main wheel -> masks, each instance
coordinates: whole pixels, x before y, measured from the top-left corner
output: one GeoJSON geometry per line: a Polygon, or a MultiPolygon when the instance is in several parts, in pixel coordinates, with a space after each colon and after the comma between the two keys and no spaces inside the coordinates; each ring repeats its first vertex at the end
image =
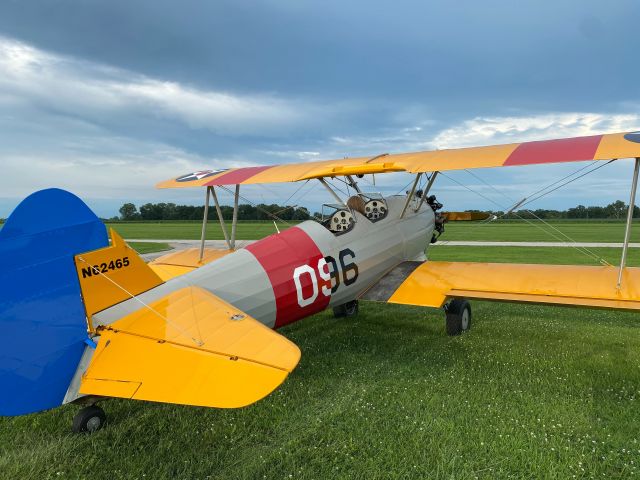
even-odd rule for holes
{"type": "Polygon", "coordinates": [[[359,310],[358,300],[354,300],[338,306],[333,308],[334,317],[338,318],[345,317],[352,317],[357,315],[359,310]]]}
{"type": "Polygon", "coordinates": [[[106,415],[102,408],[101,408],[96,405],[92,405],[83,408],[74,416],[72,428],[74,433],[83,433],[85,432],[92,433],[102,428],[106,421],[106,415]]]}
{"type": "Polygon", "coordinates": [[[460,335],[461,333],[470,329],[471,325],[472,316],[470,303],[465,299],[454,299],[447,305],[446,312],[446,328],[447,334],[451,336],[460,335]]]}

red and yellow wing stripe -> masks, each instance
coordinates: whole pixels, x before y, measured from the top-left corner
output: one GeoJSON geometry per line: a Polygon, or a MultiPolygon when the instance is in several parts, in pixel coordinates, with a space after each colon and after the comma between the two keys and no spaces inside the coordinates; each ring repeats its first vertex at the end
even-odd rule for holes
{"type": "Polygon", "coordinates": [[[382,173],[404,171],[412,173],[510,166],[640,157],[640,132],[629,132],[499,145],[384,155],[373,157],[364,157],[279,165],[237,168],[220,171],[202,171],[158,183],[157,188],[171,188],[244,184],[277,183],[292,182],[314,178],[349,175],[382,173]]]}

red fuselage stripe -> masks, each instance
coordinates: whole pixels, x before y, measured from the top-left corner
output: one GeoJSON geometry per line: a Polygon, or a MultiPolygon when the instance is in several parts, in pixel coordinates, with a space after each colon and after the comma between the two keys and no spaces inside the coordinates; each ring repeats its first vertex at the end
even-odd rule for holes
{"type": "Polygon", "coordinates": [[[258,167],[250,167],[235,169],[227,173],[221,175],[206,184],[206,186],[229,185],[239,184],[249,179],[255,175],[267,169],[272,168],[271,166],[262,166],[258,167]]]}
{"type": "Polygon", "coordinates": [[[522,143],[512,152],[503,165],[506,166],[576,161],[593,160],[603,135],[595,135],[575,138],[522,143]]]}
{"type": "MultiPolygon", "coordinates": [[[[274,292],[277,311],[275,329],[323,310],[328,306],[331,296],[325,296],[322,291],[322,285],[330,287],[330,283],[325,284],[317,273],[318,261],[323,258],[323,254],[309,235],[298,227],[292,227],[278,234],[267,237],[246,247],[256,258],[267,274],[274,292]],[[298,293],[294,279],[294,272],[298,267],[307,265],[316,271],[316,288],[317,295],[312,303],[303,307],[299,305],[298,293]]],[[[314,285],[310,274],[305,274],[298,277],[303,297],[308,299],[314,296],[314,285]]]]}

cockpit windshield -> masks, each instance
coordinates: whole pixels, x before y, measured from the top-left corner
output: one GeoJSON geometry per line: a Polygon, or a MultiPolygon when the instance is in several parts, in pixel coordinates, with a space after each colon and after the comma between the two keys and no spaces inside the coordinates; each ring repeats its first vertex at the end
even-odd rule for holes
{"type": "Polygon", "coordinates": [[[321,223],[334,234],[339,235],[346,233],[352,229],[356,222],[355,216],[353,214],[351,209],[343,205],[335,204],[323,204],[322,211],[322,218],[321,223]]]}
{"type": "Polygon", "coordinates": [[[388,207],[386,202],[382,195],[378,193],[360,193],[359,196],[362,199],[363,203],[364,212],[361,212],[372,222],[376,222],[385,218],[388,213],[388,207]]]}

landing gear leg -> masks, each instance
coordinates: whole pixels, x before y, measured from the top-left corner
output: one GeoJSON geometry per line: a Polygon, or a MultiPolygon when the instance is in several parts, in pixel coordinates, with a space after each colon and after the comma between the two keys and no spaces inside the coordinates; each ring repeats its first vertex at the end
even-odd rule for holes
{"type": "Polygon", "coordinates": [[[81,409],[75,416],[73,420],[72,429],[74,433],[92,433],[97,431],[102,428],[106,421],[106,415],[103,409],[96,405],[91,405],[81,409]]]}
{"type": "Polygon", "coordinates": [[[334,317],[338,318],[345,317],[352,317],[357,315],[359,310],[358,300],[354,300],[338,306],[333,308],[334,317]]]}
{"type": "Polygon", "coordinates": [[[470,303],[465,299],[454,299],[445,306],[446,318],[446,331],[448,335],[453,336],[459,335],[464,332],[470,330],[472,317],[470,303]]]}

